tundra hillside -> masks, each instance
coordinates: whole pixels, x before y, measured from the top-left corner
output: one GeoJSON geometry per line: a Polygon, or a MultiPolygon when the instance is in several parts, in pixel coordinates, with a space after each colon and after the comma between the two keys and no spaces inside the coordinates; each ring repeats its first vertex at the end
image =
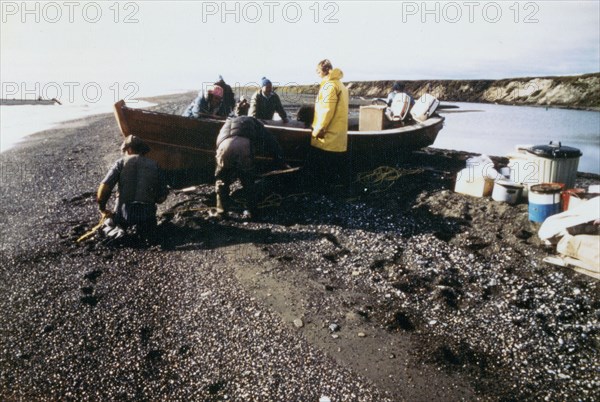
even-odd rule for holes
{"type": "MultiPolygon", "coordinates": [[[[559,77],[515,78],[496,80],[424,80],[409,81],[400,79],[406,86],[405,90],[417,97],[426,92],[430,93],[444,101],[492,103],[515,105],[533,105],[600,110],[600,72],[584,75],[559,77]]],[[[395,80],[383,80],[381,81],[352,81],[346,83],[352,95],[375,98],[387,96],[395,80]]],[[[316,93],[317,85],[291,85],[281,89],[279,93],[286,91],[305,93],[316,93]]]]}

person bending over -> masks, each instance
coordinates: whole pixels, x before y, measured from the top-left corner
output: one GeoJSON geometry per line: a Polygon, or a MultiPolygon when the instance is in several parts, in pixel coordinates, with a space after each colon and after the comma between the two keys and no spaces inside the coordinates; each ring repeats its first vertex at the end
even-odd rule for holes
{"type": "Polygon", "coordinates": [[[270,152],[281,168],[290,168],[284,161],[282,150],[277,141],[258,119],[250,116],[242,116],[226,120],[217,138],[215,181],[216,203],[217,215],[220,216],[227,211],[229,204],[229,187],[236,178],[240,179],[246,196],[247,204],[243,214],[244,218],[251,219],[256,207],[255,164],[255,152],[258,147],[270,152]]]}
{"type": "Polygon", "coordinates": [[[185,117],[198,118],[202,115],[210,115],[227,117],[230,112],[230,110],[224,101],[224,91],[222,87],[218,85],[214,85],[207,87],[206,91],[200,91],[198,95],[186,109],[182,115],[185,117]]]}
{"type": "MultiPolygon", "coordinates": [[[[97,191],[97,201],[101,214],[106,217],[111,217],[114,224],[113,229],[122,229],[112,233],[117,237],[124,235],[126,229],[135,226],[143,232],[154,229],[156,225],[156,204],[164,202],[168,196],[168,191],[163,173],[156,162],[144,156],[150,149],[146,143],[138,137],[130,135],[124,141],[120,150],[126,154],[116,161],[102,181],[97,191]],[[113,211],[106,210],[113,188],[118,185],[118,197],[113,211]]],[[[113,230],[105,230],[108,235],[113,230]]]]}

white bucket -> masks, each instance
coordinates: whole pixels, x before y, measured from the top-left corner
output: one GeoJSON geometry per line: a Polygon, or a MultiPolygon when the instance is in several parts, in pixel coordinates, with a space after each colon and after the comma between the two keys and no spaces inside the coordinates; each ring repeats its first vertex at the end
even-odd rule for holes
{"type": "Polygon", "coordinates": [[[523,190],[523,186],[508,180],[497,180],[494,184],[492,195],[492,199],[496,201],[509,203],[510,204],[516,204],[519,200],[521,196],[523,190]]]}
{"type": "Polygon", "coordinates": [[[531,186],[543,183],[562,183],[566,185],[566,189],[574,187],[577,172],[578,164],[581,154],[580,150],[566,146],[562,146],[560,142],[552,142],[548,145],[537,145],[524,148],[526,146],[520,146],[517,153],[512,153],[508,155],[510,161],[509,164],[511,171],[510,179],[516,183],[520,183],[524,185],[523,196],[528,197],[528,191],[531,186]]]}

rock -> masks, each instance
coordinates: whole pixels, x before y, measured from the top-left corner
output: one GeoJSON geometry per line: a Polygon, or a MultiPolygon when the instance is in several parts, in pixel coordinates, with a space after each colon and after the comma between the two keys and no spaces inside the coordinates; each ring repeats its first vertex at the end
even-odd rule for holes
{"type": "Polygon", "coordinates": [[[300,319],[297,319],[293,320],[293,323],[296,328],[302,328],[304,325],[303,321],[300,319]]]}
{"type": "Polygon", "coordinates": [[[336,332],[340,331],[341,327],[337,324],[335,323],[333,323],[329,325],[329,328],[331,332],[336,332]]]}
{"type": "Polygon", "coordinates": [[[350,322],[356,322],[360,320],[361,316],[358,314],[354,312],[347,312],[345,316],[346,320],[350,322]]]}
{"type": "Polygon", "coordinates": [[[366,337],[366,334],[363,332],[359,332],[357,335],[357,336],[362,338],[366,337]]]}

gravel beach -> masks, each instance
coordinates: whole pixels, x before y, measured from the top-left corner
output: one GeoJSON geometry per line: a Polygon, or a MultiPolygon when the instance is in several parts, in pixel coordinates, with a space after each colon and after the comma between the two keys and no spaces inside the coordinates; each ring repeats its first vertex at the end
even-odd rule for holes
{"type": "MultiPolygon", "coordinates": [[[[175,189],[159,208],[158,238],[149,244],[127,243],[116,245],[96,237],[79,244],[75,240],[99,221],[94,191],[112,162],[119,157],[120,133],[113,115],[105,114],[66,123],[59,128],[30,136],[24,143],[0,155],[0,401],[111,400],[252,401],[599,400],[599,335],[600,301],[597,280],[541,262],[551,251],[536,237],[539,226],[528,221],[527,204],[509,205],[453,193],[454,177],[471,154],[428,148],[397,165],[398,179],[385,184],[357,183],[353,194],[317,194],[301,187],[298,175],[274,176],[260,182],[263,207],[253,222],[243,222],[237,209],[228,220],[213,221],[208,214],[215,201],[212,184],[199,184],[188,190],[175,189]]],[[[193,97],[193,93],[151,98],[160,112],[180,113],[193,97]]],[[[578,185],[600,184],[599,176],[578,175],[578,185]]],[[[507,160],[493,158],[499,167],[507,160]]]]}

